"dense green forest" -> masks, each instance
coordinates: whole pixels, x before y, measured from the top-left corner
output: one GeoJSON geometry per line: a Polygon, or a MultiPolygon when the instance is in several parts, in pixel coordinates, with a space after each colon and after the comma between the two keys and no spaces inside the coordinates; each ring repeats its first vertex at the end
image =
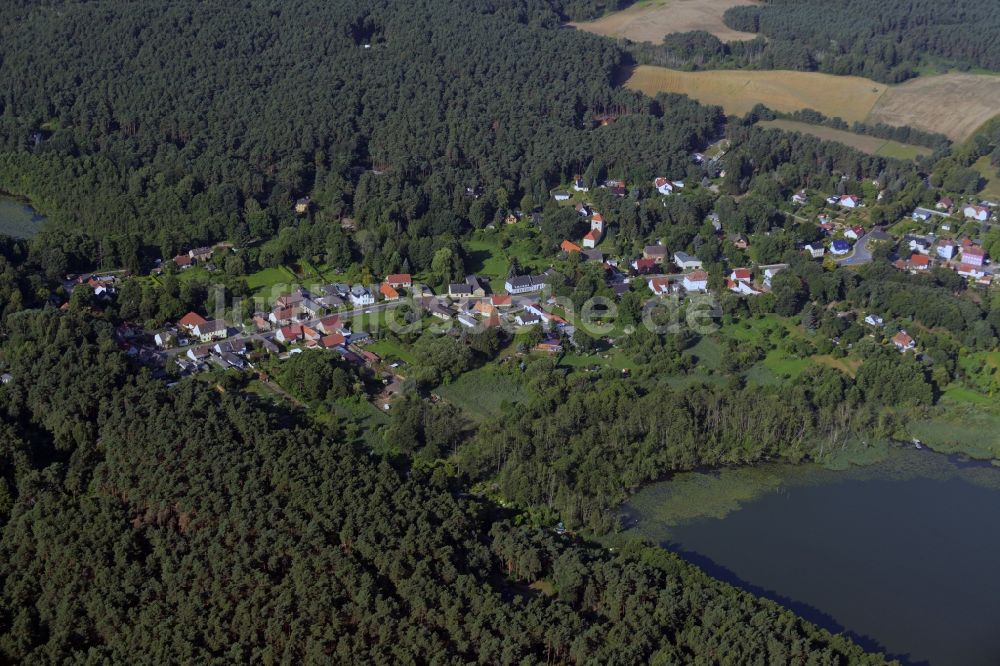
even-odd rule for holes
{"type": "Polygon", "coordinates": [[[400,470],[365,454],[341,428],[318,426],[286,411],[192,380],[173,389],[132,370],[113,342],[109,325],[51,311],[23,313],[8,319],[10,339],[4,350],[15,380],[0,392],[0,661],[27,663],[94,661],[118,663],[317,663],[484,662],[509,664],[549,662],[688,663],[881,663],[846,641],[798,620],[788,611],[716,582],[664,551],[636,547],[616,554],[533,528],[515,527],[489,502],[459,494],[442,468],[400,470]],[[543,578],[549,588],[527,587],[543,578]]]}
{"type": "Polygon", "coordinates": [[[915,76],[925,68],[954,67],[962,70],[977,69],[1000,70],[1000,48],[995,37],[1000,27],[1000,6],[989,0],[957,0],[944,3],[933,0],[805,0],[770,0],[760,4],[733,7],[725,12],[724,21],[732,29],[761,34],[757,39],[725,43],[704,31],[666,35],[661,45],[636,44],[629,48],[640,62],[676,67],[714,68],[721,67],[807,70],[842,75],[858,75],[889,83],[897,83],[915,76]]]}
{"type": "Polygon", "coordinates": [[[366,248],[379,257],[379,272],[423,267],[445,239],[485,225],[506,209],[544,204],[549,188],[576,174],[644,181],[659,173],[684,176],[690,151],[718,132],[722,115],[678,96],[652,99],[612,86],[613,74],[625,55],[605,39],[559,30],[560,11],[540,1],[453,3],[425,0],[400,11],[397,3],[295,1],[214,5],[191,1],[156,3],[28,3],[0,32],[0,77],[10,83],[0,96],[0,188],[30,197],[50,218],[50,245],[62,248],[72,266],[98,257],[107,265],[135,265],[141,257],[171,256],[181,249],[224,238],[242,244],[294,225],[293,200],[308,194],[326,222],[351,214],[364,234],[366,248]],[[630,114],[611,127],[594,128],[593,117],[611,111],[630,114]],[[482,195],[466,197],[467,187],[482,195]]]}

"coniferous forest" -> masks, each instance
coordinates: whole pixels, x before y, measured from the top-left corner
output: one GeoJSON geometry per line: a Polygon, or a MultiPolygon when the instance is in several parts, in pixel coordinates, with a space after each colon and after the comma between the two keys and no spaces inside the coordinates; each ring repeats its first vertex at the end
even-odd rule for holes
{"type": "MultiPolygon", "coordinates": [[[[893,406],[928,410],[962,370],[959,350],[994,350],[1000,328],[1000,301],[977,297],[948,270],[911,275],[892,270],[886,251],[858,271],[806,261],[796,243],[819,239],[819,230],[776,207],[800,189],[879,194],[868,221],[885,224],[933,201],[926,171],[955,191],[973,194],[980,184],[970,165],[1000,152],[998,131],[953,155],[942,137],[875,126],[868,131],[923,143],[934,154],[910,162],[871,155],[813,137],[765,130],[675,94],[649,98],[615,84],[640,51],[563,26],[628,4],[585,0],[248,0],[238,3],[9,0],[0,14],[0,192],[27,198],[48,220],[30,241],[0,237],[0,608],[0,663],[375,663],[879,664],[886,660],[769,602],[714,579],[667,550],[636,542],[614,548],[599,540],[621,527],[614,509],[642,484],[697,467],[807,460],[847,433],[889,438],[899,426],[893,406]],[[755,316],[800,317],[804,328],[853,343],[864,361],[853,375],[818,366],[789,381],[750,389],[742,373],[769,353],[761,345],[732,343],[720,349],[715,382],[668,382],[693,370],[696,335],[638,331],[619,345],[639,363],[631,370],[570,371],[548,358],[531,358],[496,371],[517,373],[524,395],[501,415],[474,420],[430,392],[497,359],[501,347],[518,345],[500,332],[402,341],[413,355],[408,392],[376,426],[343,405],[368,403],[372,377],[330,353],[260,361],[260,373],[210,373],[168,382],[130,356],[120,334],[123,323],[172,323],[186,312],[211,310],[207,283],[179,279],[172,266],[154,279],[125,281],[112,301],[99,302],[82,286],[63,299],[66,273],[111,269],[148,279],[155,261],[223,240],[236,249],[214,273],[229,298],[250,294],[245,275],[305,258],[372,276],[401,272],[432,276],[437,286],[464,279],[472,262],[465,241],[517,211],[543,215],[536,247],[551,256],[581,223],[575,210],[552,203],[551,191],[577,177],[593,185],[612,178],[645,185],[618,199],[595,191],[622,248],[640,250],[654,238],[697,255],[718,284],[726,261],[785,264],[766,294],[751,302],[724,291],[717,312],[730,322],[755,316]],[[923,326],[920,361],[868,340],[856,318],[865,309],[923,326]],[[656,176],[689,180],[689,197],[647,197],[656,176]],[[709,174],[691,155],[720,139],[728,148],[709,174]],[[267,372],[287,395],[286,403],[263,398],[267,372]],[[295,214],[295,202],[307,196],[308,214],[295,214]]],[[[828,14],[857,15],[872,2],[798,3],[776,1],[727,14],[729,25],[768,37],[729,49],[697,35],[669,37],[658,53],[682,59],[704,56],[901,80],[911,75],[923,52],[968,67],[996,67],[996,10],[970,0],[934,18],[931,2],[882,2],[876,26],[853,32],[828,14]],[[951,39],[970,25],[978,39],[951,39]]],[[[602,277],[576,257],[549,273],[551,291],[576,303],[610,293],[602,277]]],[[[645,282],[618,300],[626,323],[639,323],[645,282]]]]}

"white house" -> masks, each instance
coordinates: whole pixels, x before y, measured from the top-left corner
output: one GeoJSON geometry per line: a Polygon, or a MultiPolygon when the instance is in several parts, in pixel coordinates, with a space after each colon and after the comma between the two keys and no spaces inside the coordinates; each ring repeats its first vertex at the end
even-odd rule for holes
{"type": "Polygon", "coordinates": [[[955,257],[957,247],[953,242],[943,241],[938,244],[936,251],[937,255],[941,258],[950,261],[955,257]]]}
{"type": "Polygon", "coordinates": [[[583,238],[582,243],[583,247],[591,249],[595,248],[600,241],[602,233],[596,229],[591,229],[583,238]]]}
{"type": "Polygon", "coordinates": [[[869,314],[864,318],[865,323],[875,327],[881,327],[884,325],[884,321],[882,317],[874,314],[869,314]]]}
{"type": "Polygon", "coordinates": [[[967,264],[975,266],[982,266],[985,262],[985,253],[983,249],[979,247],[971,245],[963,246],[961,253],[961,260],[963,264],[967,264]]]}
{"type": "Polygon", "coordinates": [[[510,294],[519,294],[540,291],[547,285],[543,276],[534,276],[526,275],[524,276],[513,276],[508,278],[505,282],[505,290],[510,294]]]}
{"type": "Polygon", "coordinates": [[[679,251],[674,253],[674,263],[683,270],[687,270],[692,269],[697,270],[702,268],[702,262],[697,258],[687,254],[687,252],[679,251]]]}
{"type": "Polygon", "coordinates": [[[806,204],[808,200],[808,196],[806,190],[802,190],[792,195],[792,203],[796,205],[802,205],[806,204]]]}
{"type": "Polygon", "coordinates": [[[562,191],[558,191],[553,193],[553,198],[557,201],[567,201],[570,197],[570,193],[562,191]]]}
{"type": "Polygon", "coordinates": [[[860,198],[854,195],[845,195],[840,197],[837,203],[842,207],[851,209],[856,208],[860,206],[861,202],[860,198]]]}
{"type": "Polygon", "coordinates": [[[657,296],[668,295],[671,291],[671,286],[670,279],[666,277],[657,277],[649,280],[648,285],[653,294],[657,296]]]}
{"type": "Polygon", "coordinates": [[[686,291],[706,291],[708,287],[708,275],[706,272],[698,270],[684,276],[683,281],[683,285],[686,291]]]}
{"type": "Polygon", "coordinates": [[[192,329],[192,334],[197,337],[201,342],[224,339],[228,336],[228,328],[225,320],[211,320],[198,324],[192,329]]]}
{"type": "Polygon", "coordinates": [[[974,219],[980,221],[985,221],[989,219],[991,213],[989,209],[978,205],[966,205],[963,209],[963,213],[964,217],[974,219]]]}
{"type": "Polygon", "coordinates": [[[825,249],[822,244],[816,243],[812,243],[804,246],[804,250],[808,252],[812,258],[823,258],[825,254],[825,249]]]}
{"type": "Polygon", "coordinates": [[[668,195],[672,194],[675,188],[674,184],[669,179],[662,177],[658,177],[654,179],[654,186],[661,195],[668,195]]]}
{"type": "Polygon", "coordinates": [[[375,297],[369,289],[359,284],[356,284],[351,288],[349,296],[352,304],[356,307],[362,307],[376,304],[375,303],[375,297]]]}

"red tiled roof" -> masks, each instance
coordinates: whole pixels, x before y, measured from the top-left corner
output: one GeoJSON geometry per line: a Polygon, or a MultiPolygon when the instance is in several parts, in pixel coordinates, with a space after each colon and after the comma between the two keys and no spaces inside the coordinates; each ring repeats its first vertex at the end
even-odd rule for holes
{"type": "Polygon", "coordinates": [[[493,306],[501,307],[510,306],[512,302],[512,297],[508,294],[495,294],[491,296],[491,302],[493,306]]]}
{"type": "Polygon", "coordinates": [[[910,263],[915,266],[929,266],[930,262],[929,257],[923,255],[918,253],[914,253],[910,259],[910,263]]]}
{"type": "Polygon", "coordinates": [[[576,244],[568,240],[564,240],[561,244],[560,249],[566,252],[579,252],[583,249],[576,244]]]}
{"type": "Polygon", "coordinates": [[[703,281],[707,280],[709,276],[707,272],[703,271],[694,271],[685,277],[691,281],[703,281]]]}
{"type": "Polygon", "coordinates": [[[321,340],[321,343],[324,348],[330,348],[346,344],[346,339],[344,335],[337,333],[324,336],[321,340]]]}
{"type": "Polygon", "coordinates": [[[585,240],[597,241],[601,234],[597,230],[593,229],[587,233],[584,237],[585,240]]]}
{"type": "Polygon", "coordinates": [[[196,326],[201,325],[207,322],[205,318],[194,312],[189,312],[181,318],[178,323],[181,327],[192,328],[196,326]]]}
{"type": "Polygon", "coordinates": [[[391,285],[387,282],[385,282],[380,285],[380,292],[386,299],[391,300],[395,300],[399,298],[399,292],[391,285]]]}
{"type": "Polygon", "coordinates": [[[963,247],[962,254],[972,256],[981,257],[985,256],[985,252],[980,248],[975,246],[970,245],[963,247]]]}
{"type": "Polygon", "coordinates": [[[412,281],[412,276],[409,274],[391,274],[386,277],[386,282],[393,285],[401,285],[410,284],[412,281]]]}
{"type": "Polygon", "coordinates": [[[750,280],[752,276],[750,269],[746,268],[737,268],[732,271],[732,275],[733,279],[738,280],[750,280]]]}

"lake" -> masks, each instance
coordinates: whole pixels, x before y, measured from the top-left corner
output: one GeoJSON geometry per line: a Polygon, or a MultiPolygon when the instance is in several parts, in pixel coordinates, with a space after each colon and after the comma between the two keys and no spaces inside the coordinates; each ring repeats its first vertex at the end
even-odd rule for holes
{"type": "Polygon", "coordinates": [[[1000,470],[981,464],[968,464],[926,451],[892,449],[887,460],[872,466],[833,472],[816,466],[769,465],[748,470],[683,474],[640,491],[624,508],[633,534],[647,537],[676,552],[717,578],[778,602],[828,630],[847,634],[868,649],[882,651],[906,664],[957,665],[1000,664],[1000,529],[1000,470]]]}
{"type": "Polygon", "coordinates": [[[29,204],[24,201],[0,195],[0,234],[27,239],[37,234],[44,217],[36,213],[29,204]]]}

